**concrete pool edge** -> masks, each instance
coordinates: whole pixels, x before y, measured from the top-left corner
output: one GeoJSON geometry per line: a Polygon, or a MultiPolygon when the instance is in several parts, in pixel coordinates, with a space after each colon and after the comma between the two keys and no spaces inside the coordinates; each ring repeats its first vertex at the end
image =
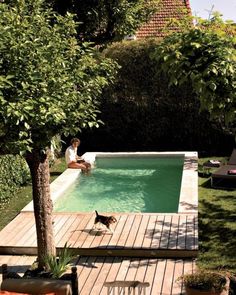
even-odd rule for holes
{"type": "MultiPolygon", "coordinates": [[[[178,211],[177,213],[198,213],[198,175],[197,170],[198,164],[198,156],[197,152],[124,152],[114,153],[92,152],[88,152],[83,155],[83,158],[91,163],[95,163],[96,156],[105,157],[115,157],[146,156],[144,157],[153,156],[159,157],[166,156],[184,156],[184,161],[182,178],[178,211]]],[[[53,181],[50,185],[51,198],[53,203],[65,192],[81,173],[80,169],[66,169],[57,179],[53,181]]],[[[21,211],[26,212],[33,211],[33,203],[32,200],[29,204],[24,207],[21,211]]]]}

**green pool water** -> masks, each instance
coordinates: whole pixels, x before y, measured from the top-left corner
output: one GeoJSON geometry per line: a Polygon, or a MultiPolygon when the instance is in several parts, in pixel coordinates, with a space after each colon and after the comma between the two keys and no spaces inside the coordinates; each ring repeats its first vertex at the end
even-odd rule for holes
{"type": "Polygon", "coordinates": [[[54,210],[58,212],[91,212],[95,210],[99,212],[150,212],[170,213],[177,212],[178,208],[183,166],[184,158],[180,156],[178,157],[156,157],[106,158],[100,158],[96,159],[96,166],[89,175],[82,174],[66,193],[60,198],[59,198],[54,206],[54,210]]]}

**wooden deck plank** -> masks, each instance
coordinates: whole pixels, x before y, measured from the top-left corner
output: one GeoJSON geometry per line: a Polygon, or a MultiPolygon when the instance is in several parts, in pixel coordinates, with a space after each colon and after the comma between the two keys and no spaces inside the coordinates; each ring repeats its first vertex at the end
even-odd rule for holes
{"type": "Polygon", "coordinates": [[[97,277],[98,277],[100,272],[103,271],[103,266],[105,259],[104,257],[98,257],[96,260],[95,264],[90,273],[89,276],[83,285],[83,286],[80,290],[80,294],[83,295],[87,295],[91,294],[91,290],[96,283],[97,277]]]}
{"type": "Polygon", "coordinates": [[[122,231],[124,227],[126,220],[128,216],[127,214],[122,214],[119,220],[119,222],[114,233],[113,234],[109,242],[109,243],[106,248],[114,248],[116,246],[121,234],[122,234],[122,231]]]}
{"type": "Polygon", "coordinates": [[[135,216],[135,215],[131,214],[133,215],[129,215],[126,220],[125,224],[123,228],[122,233],[120,236],[118,241],[116,245],[116,248],[124,248],[125,245],[131,229],[132,227],[135,216]]]}
{"type": "Polygon", "coordinates": [[[194,216],[187,216],[186,227],[187,231],[186,232],[186,249],[193,250],[195,247],[195,238],[194,221],[194,216]]]}
{"type": "MultiPolygon", "coordinates": [[[[117,275],[121,266],[122,260],[122,258],[120,258],[116,257],[113,261],[112,265],[107,276],[105,280],[105,282],[115,281],[117,277],[117,275]]],[[[100,293],[98,294],[101,295],[107,294],[107,288],[103,286],[100,293]]]]}
{"type": "Polygon", "coordinates": [[[79,257],[79,258],[76,263],[77,269],[77,273],[79,277],[80,275],[83,270],[85,266],[86,267],[89,257],[87,256],[83,256],[79,257]]]}
{"type": "Polygon", "coordinates": [[[135,279],[135,278],[139,264],[140,259],[134,258],[130,260],[130,264],[125,278],[126,281],[134,281],[135,279]]]}
{"type": "Polygon", "coordinates": [[[180,215],[179,224],[178,232],[177,245],[177,249],[185,249],[186,245],[186,237],[187,229],[186,231],[187,221],[187,216],[185,215],[180,215]]]}
{"type": "Polygon", "coordinates": [[[30,228],[28,229],[27,234],[22,235],[22,237],[17,241],[15,245],[18,246],[26,245],[28,246],[32,245],[31,239],[32,240],[36,240],[36,229],[35,222],[33,219],[33,222],[30,228]]]}
{"type": "Polygon", "coordinates": [[[161,292],[163,285],[163,281],[166,265],[166,259],[159,259],[157,264],[155,273],[154,277],[153,286],[152,284],[151,294],[154,295],[161,294],[161,292]]]}
{"type": "Polygon", "coordinates": [[[144,282],[145,281],[145,277],[147,269],[148,263],[149,260],[147,259],[140,259],[139,263],[139,267],[138,268],[135,276],[135,280],[142,282],[144,282]]]}
{"type": "Polygon", "coordinates": [[[160,243],[159,248],[163,249],[167,249],[168,247],[169,240],[170,236],[170,233],[172,221],[172,216],[170,215],[166,215],[164,218],[164,222],[161,236],[160,241],[160,243]]]}
{"type": "Polygon", "coordinates": [[[141,214],[137,214],[136,216],[135,214],[135,218],[133,223],[132,228],[130,231],[129,235],[126,241],[125,246],[126,249],[132,249],[136,238],[137,236],[140,225],[141,224],[142,216],[141,214]]]}
{"type": "Polygon", "coordinates": [[[177,281],[179,277],[183,275],[184,269],[184,265],[182,260],[175,260],[175,267],[173,279],[172,294],[173,295],[181,294],[182,290],[182,283],[179,281],[177,281]]]}
{"type": "Polygon", "coordinates": [[[64,246],[67,241],[68,243],[68,241],[65,236],[67,236],[67,234],[72,226],[76,218],[76,215],[69,215],[68,218],[64,224],[61,229],[57,234],[55,237],[55,243],[59,248],[60,246],[62,247],[64,246]]]}
{"type": "MultiPolygon", "coordinates": [[[[68,214],[63,214],[61,215],[54,215],[53,218],[53,229],[55,238],[56,238],[56,234],[63,224],[65,220],[68,216],[68,214]]],[[[27,245],[34,247],[38,246],[37,245],[36,231],[36,227],[35,229],[35,233],[30,235],[26,235],[28,236],[26,244],[27,245]]]]}
{"type": "Polygon", "coordinates": [[[69,246],[72,243],[71,240],[73,234],[76,229],[83,218],[83,215],[79,214],[74,214],[75,218],[72,222],[70,226],[64,234],[60,241],[58,241],[57,246],[57,247],[61,247],[65,245],[65,244],[67,241],[69,246]]]}
{"type": "Polygon", "coordinates": [[[62,235],[60,235],[64,233],[64,230],[63,230],[65,226],[66,225],[68,220],[69,220],[70,216],[69,214],[65,214],[63,215],[58,215],[56,216],[56,220],[54,230],[54,236],[55,242],[56,242],[61,239],[62,235]],[[58,223],[57,221],[58,219],[58,223]]]}
{"type": "Polygon", "coordinates": [[[84,248],[88,245],[89,246],[92,241],[94,237],[92,233],[93,233],[94,219],[93,215],[92,217],[91,215],[84,229],[81,228],[81,232],[82,231],[77,240],[74,247],[79,248],[84,248]]]}
{"type": "Polygon", "coordinates": [[[158,215],[156,222],[154,231],[152,240],[151,247],[152,248],[156,249],[159,248],[159,247],[162,233],[164,221],[164,215],[158,215]]]}
{"type": "Polygon", "coordinates": [[[197,250],[198,250],[198,242],[199,244],[198,237],[199,239],[198,232],[198,216],[194,215],[194,249],[197,250]]]}
{"type": "Polygon", "coordinates": [[[88,278],[89,277],[92,270],[95,266],[97,258],[98,257],[89,257],[86,263],[83,267],[83,269],[80,273],[79,278],[79,294],[81,294],[81,292],[83,289],[85,283],[88,278]]]}
{"type": "Polygon", "coordinates": [[[24,236],[28,239],[30,235],[29,234],[30,229],[32,226],[34,222],[34,221],[31,217],[27,218],[27,223],[20,228],[20,230],[18,227],[18,231],[16,233],[12,231],[11,238],[7,243],[5,243],[6,247],[7,245],[9,246],[16,245],[19,239],[20,239],[24,236]],[[14,233],[14,235],[12,234],[14,233]]]}
{"type": "Polygon", "coordinates": [[[150,248],[152,242],[153,236],[155,229],[155,225],[157,220],[157,216],[155,215],[151,215],[145,232],[145,238],[142,245],[142,248],[150,248]]]}
{"type": "Polygon", "coordinates": [[[82,232],[83,229],[86,225],[89,219],[89,216],[87,215],[79,215],[75,223],[75,227],[72,231],[71,229],[71,234],[69,238],[69,244],[72,246],[70,247],[75,247],[75,244],[79,236],[82,232]]]}
{"type": "Polygon", "coordinates": [[[157,263],[156,259],[149,259],[148,262],[147,269],[145,274],[144,281],[149,283],[150,285],[146,290],[146,295],[151,294],[151,286],[152,286],[155,274],[156,266],[156,261],[157,263]]]}
{"type": "Polygon", "coordinates": [[[173,259],[167,259],[166,264],[165,272],[164,274],[162,286],[162,294],[165,295],[171,294],[172,287],[173,283],[174,270],[175,262],[173,259]]]}
{"type": "Polygon", "coordinates": [[[103,287],[104,282],[105,282],[108,275],[112,266],[112,264],[114,260],[114,258],[110,257],[106,257],[101,271],[100,271],[98,276],[96,282],[92,288],[90,292],[90,294],[100,294],[101,291],[103,287]]]}
{"type": "MultiPolygon", "coordinates": [[[[58,213],[53,215],[54,222],[56,247],[63,247],[66,241],[70,247],[77,249],[79,255],[89,255],[90,248],[92,255],[104,256],[109,255],[115,256],[116,255],[131,256],[136,255],[138,258],[143,252],[144,257],[154,258],[163,255],[163,257],[174,257],[170,254],[162,250],[170,251],[174,250],[179,257],[195,257],[198,249],[198,230],[197,226],[198,218],[196,214],[140,214],[117,213],[115,215],[118,221],[114,226],[114,233],[112,234],[108,231],[99,231],[93,229],[95,213],[58,213]]],[[[16,226],[18,221],[22,222],[17,227],[11,229],[14,234],[14,239],[12,234],[7,238],[8,242],[0,244],[0,250],[2,254],[15,253],[22,254],[35,254],[36,240],[34,217],[32,213],[25,212],[20,214],[11,226],[16,226]]],[[[4,233],[10,230],[8,226],[0,232],[0,236],[5,237],[4,233]]]]}
{"type": "Polygon", "coordinates": [[[20,214],[19,214],[15,216],[16,217],[12,219],[0,232],[0,239],[1,243],[4,239],[4,238],[9,237],[10,239],[9,235],[11,235],[13,229],[15,229],[18,223],[18,227],[20,227],[20,223],[21,225],[24,221],[24,215],[20,214]]]}
{"type": "Polygon", "coordinates": [[[149,221],[150,216],[148,215],[143,215],[143,217],[137,234],[134,244],[133,248],[141,248],[143,243],[146,231],[146,228],[149,221]]]}
{"type": "Polygon", "coordinates": [[[83,237],[87,236],[86,235],[86,233],[84,231],[86,228],[89,222],[91,222],[91,216],[89,215],[85,215],[83,219],[79,225],[76,229],[76,231],[72,234],[74,235],[70,238],[70,242],[72,246],[72,247],[76,248],[80,246],[83,241],[83,237]]]}
{"type": "Polygon", "coordinates": [[[24,214],[25,215],[20,214],[1,231],[0,237],[1,245],[14,245],[15,243],[19,238],[20,237],[25,234],[25,233],[30,226],[30,221],[32,221],[32,214],[26,214],[28,213],[24,214]]]}
{"type": "Polygon", "coordinates": [[[193,261],[191,260],[184,260],[184,271],[185,275],[187,273],[193,273],[193,261]]]}
{"type": "Polygon", "coordinates": [[[116,279],[118,281],[125,281],[125,278],[128,272],[129,267],[130,263],[130,260],[127,258],[123,258],[123,260],[121,264],[120,268],[117,274],[116,279]]]}
{"type": "Polygon", "coordinates": [[[176,249],[177,245],[178,230],[179,226],[179,215],[174,215],[172,218],[171,228],[170,237],[169,235],[168,249],[176,249]]]}

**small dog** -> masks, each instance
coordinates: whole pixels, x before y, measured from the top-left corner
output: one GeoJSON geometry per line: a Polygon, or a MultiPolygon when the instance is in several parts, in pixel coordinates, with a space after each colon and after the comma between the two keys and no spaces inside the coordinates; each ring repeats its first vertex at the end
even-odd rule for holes
{"type": "Polygon", "coordinates": [[[96,227],[97,223],[100,223],[106,226],[106,228],[112,232],[113,232],[111,228],[110,229],[110,225],[118,221],[117,220],[114,216],[107,216],[99,215],[97,211],[95,209],[96,215],[94,223],[94,227],[96,227]]]}

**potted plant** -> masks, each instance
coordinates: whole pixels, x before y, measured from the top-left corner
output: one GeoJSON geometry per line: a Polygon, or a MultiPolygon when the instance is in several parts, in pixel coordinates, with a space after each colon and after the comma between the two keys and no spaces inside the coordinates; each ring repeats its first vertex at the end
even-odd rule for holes
{"type": "Polygon", "coordinates": [[[228,295],[229,279],[225,276],[217,272],[208,271],[204,270],[197,270],[197,271],[191,274],[186,274],[182,276],[177,280],[180,280],[184,284],[186,292],[186,295],[228,295]]]}
{"type": "Polygon", "coordinates": [[[57,279],[61,278],[64,273],[65,273],[69,266],[71,261],[73,260],[75,256],[71,250],[67,245],[67,243],[66,243],[59,253],[58,256],[50,255],[46,255],[44,258],[45,263],[47,271],[46,274],[47,272],[51,278],[57,279]]]}
{"type": "Polygon", "coordinates": [[[54,293],[62,295],[70,294],[74,295],[78,295],[78,286],[77,267],[71,267],[71,273],[65,273],[67,270],[73,258],[75,257],[71,251],[67,246],[67,243],[60,251],[58,256],[48,255],[44,257],[46,269],[38,269],[38,263],[36,262],[26,271],[23,277],[18,274],[14,272],[9,272],[6,264],[2,265],[3,281],[1,285],[1,290],[12,292],[35,294],[39,293],[39,290],[43,294],[54,293]]]}

